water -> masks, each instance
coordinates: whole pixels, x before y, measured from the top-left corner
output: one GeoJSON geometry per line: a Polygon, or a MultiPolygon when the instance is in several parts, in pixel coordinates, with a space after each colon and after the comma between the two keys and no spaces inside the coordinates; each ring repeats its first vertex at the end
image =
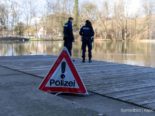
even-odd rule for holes
{"type": "MultiPolygon", "coordinates": [[[[93,46],[93,59],[98,60],[127,64],[136,65],[142,66],[155,67],[155,42],[132,42],[112,41],[98,41],[100,40],[96,41],[95,42],[93,46]]],[[[63,42],[61,41],[31,41],[27,42],[0,42],[0,56],[10,56],[29,55],[58,55],[61,50],[63,46],[63,42]]],[[[79,41],[77,42],[75,42],[73,48],[73,57],[80,58],[81,58],[81,42],[79,41]]]]}

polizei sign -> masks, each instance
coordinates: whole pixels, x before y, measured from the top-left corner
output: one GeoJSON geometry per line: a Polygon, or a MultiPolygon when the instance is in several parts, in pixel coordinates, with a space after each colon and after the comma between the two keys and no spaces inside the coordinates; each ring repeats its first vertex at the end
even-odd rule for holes
{"type": "Polygon", "coordinates": [[[59,56],[55,62],[53,66],[46,77],[45,77],[43,81],[39,87],[40,90],[48,92],[55,92],[69,93],[80,94],[88,94],[88,93],[85,86],[78,73],[72,61],[66,48],[64,48],[59,56]]]}

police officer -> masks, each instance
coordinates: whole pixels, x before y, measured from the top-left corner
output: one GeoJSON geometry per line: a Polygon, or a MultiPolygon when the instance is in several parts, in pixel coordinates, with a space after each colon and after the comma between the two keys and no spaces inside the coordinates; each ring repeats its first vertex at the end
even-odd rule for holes
{"type": "Polygon", "coordinates": [[[82,62],[85,62],[85,58],[86,46],[88,46],[88,52],[89,62],[93,62],[91,61],[92,55],[92,51],[91,53],[92,49],[92,43],[94,39],[93,36],[94,36],[94,32],[91,22],[88,20],[86,20],[85,25],[82,27],[81,28],[79,33],[82,37],[82,58],[83,58],[82,62]]]}
{"type": "Polygon", "coordinates": [[[65,23],[63,31],[64,36],[63,41],[64,39],[64,48],[65,46],[68,50],[71,57],[72,53],[71,54],[72,47],[72,42],[74,42],[74,38],[73,34],[72,25],[73,18],[71,16],[70,18],[69,16],[68,21],[69,22],[65,23]]]}

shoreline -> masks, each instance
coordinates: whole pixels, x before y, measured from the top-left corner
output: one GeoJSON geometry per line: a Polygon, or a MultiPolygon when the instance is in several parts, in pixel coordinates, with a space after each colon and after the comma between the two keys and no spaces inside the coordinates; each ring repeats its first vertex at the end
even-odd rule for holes
{"type": "Polygon", "coordinates": [[[143,39],[145,40],[139,40],[140,42],[147,43],[155,43],[155,39],[150,39],[152,40],[143,39]]]}

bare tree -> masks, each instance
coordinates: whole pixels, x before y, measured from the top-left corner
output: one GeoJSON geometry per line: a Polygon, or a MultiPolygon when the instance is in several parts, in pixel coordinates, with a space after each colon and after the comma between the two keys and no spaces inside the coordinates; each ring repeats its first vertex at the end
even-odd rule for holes
{"type": "Polygon", "coordinates": [[[115,22],[117,31],[116,29],[116,38],[119,38],[120,40],[120,38],[124,40],[125,40],[126,36],[125,37],[126,33],[127,29],[126,31],[127,26],[126,28],[126,22],[125,11],[124,4],[123,0],[118,1],[116,4],[115,2],[114,10],[115,22]]]}
{"type": "Polygon", "coordinates": [[[1,35],[4,35],[3,31],[4,33],[4,29],[5,31],[7,27],[8,17],[8,10],[7,10],[5,5],[4,4],[0,4],[0,31],[2,32],[1,35]]]}
{"type": "Polygon", "coordinates": [[[96,19],[100,21],[99,22],[98,21],[99,25],[103,25],[100,27],[100,33],[99,31],[100,35],[101,33],[102,39],[106,39],[110,37],[107,36],[109,35],[108,32],[109,29],[108,28],[109,12],[109,6],[107,1],[106,0],[103,4],[103,7],[101,12],[97,14],[99,15],[97,15],[98,19],[96,19]]]}
{"type": "Polygon", "coordinates": [[[27,29],[26,32],[27,30],[27,35],[30,36],[31,34],[30,29],[32,24],[32,20],[35,16],[36,14],[35,7],[37,7],[33,4],[32,6],[32,1],[31,0],[27,0],[25,3],[25,5],[23,7],[23,11],[22,11],[25,17],[27,29]]]}
{"type": "Polygon", "coordinates": [[[20,11],[19,13],[19,4],[17,2],[13,1],[11,1],[10,8],[10,14],[11,18],[10,16],[11,20],[11,25],[12,35],[16,34],[14,32],[15,25],[19,22],[20,11]]]}
{"type": "Polygon", "coordinates": [[[49,1],[47,0],[46,3],[46,5],[44,15],[41,21],[41,24],[45,31],[46,31],[46,35],[48,35],[50,39],[51,38],[55,38],[56,34],[58,37],[58,35],[60,36],[62,35],[62,31],[64,23],[67,19],[68,17],[72,15],[72,10],[71,6],[73,6],[73,0],[59,0],[52,2],[54,1],[49,1]]]}
{"type": "Polygon", "coordinates": [[[145,18],[146,27],[147,31],[147,39],[151,39],[151,30],[152,16],[152,4],[148,1],[147,0],[144,4],[145,18]]]}
{"type": "Polygon", "coordinates": [[[85,2],[81,5],[81,9],[80,14],[81,20],[86,20],[87,19],[94,20],[96,18],[97,6],[91,2],[85,2]]]}

